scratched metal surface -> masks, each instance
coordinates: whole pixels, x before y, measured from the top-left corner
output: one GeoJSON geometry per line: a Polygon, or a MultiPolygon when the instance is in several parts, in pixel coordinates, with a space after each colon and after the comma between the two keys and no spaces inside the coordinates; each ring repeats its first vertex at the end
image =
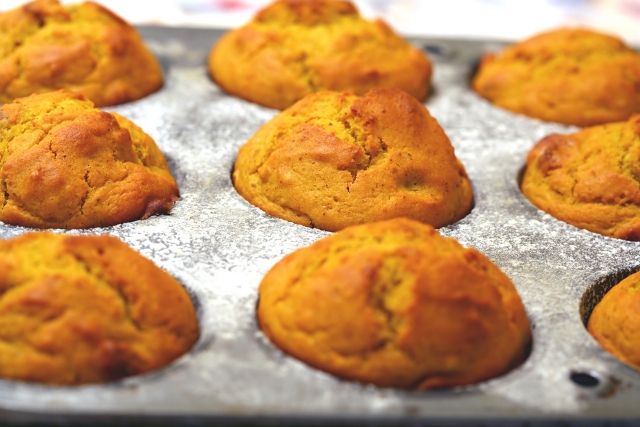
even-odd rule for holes
{"type": "MultiPolygon", "coordinates": [[[[493,107],[468,90],[468,78],[481,52],[498,48],[494,43],[413,40],[418,46],[427,46],[435,62],[434,92],[425,103],[448,134],[474,185],[475,206],[469,217],[439,231],[483,252],[512,279],[522,298],[533,326],[533,349],[526,363],[508,374],[472,387],[446,391],[412,392],[383,389],[339,380],[286,356],[268,342],[258,330],[254,316],[258,283],[265,272],[285,255],[328,234],[273,218],[247,203],[234,190],[229,177],[238,147],[277,112],[226,95],[209,80],[205,67],[208,50],[220,33],[212,30],[145,28],[140,30],[165,67],[166,83],[162,90],[146,99],[112,109],[128,116],[155,138],[177,175],[182,196],[170,215],[99,229],[68,232],[78,234],[108,233],[118,237],[179,279],[197,303],[202,335],[195,349],[164,370],[107,384],[75,387],[53,387],[0,380],[0,422],[49,421],[63,423],[125,419],[135,422],[170,419],[198,424],[218,420],[295,420],[300,423],[333,420],[357,423],[420,421],[439,423],[496,421],[516,425],[538,422],[554,426],[559,420],[594,423],[640,419],[640,374],[607,354],[588,334],[582,322],[605,289],[630,272],[640,269],[640,243],[614,240],[569,226],[537,210],[520,195],[516,181],[530,147],[545,134],[574,129],[529,119],[493,107]],[[571,380],[571,373],[588,373],[600,383],[588,388],[571,380]]],[[[0,224],[0,237],[7,238],[29,231],[24,228],[0,224]]]]}

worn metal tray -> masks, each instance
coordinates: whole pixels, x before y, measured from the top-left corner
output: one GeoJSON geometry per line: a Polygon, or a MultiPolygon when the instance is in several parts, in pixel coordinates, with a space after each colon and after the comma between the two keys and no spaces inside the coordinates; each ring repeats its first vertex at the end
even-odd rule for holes
{"type": "MultiPolygon", "coordinates": [[[[434,91],[425,104],[449,136],[472,181],[475,194],[475,208],[465,219],[439,231],[483,252],[511,278],[520,293],[533,326],[533,347],[524,365],[501,377],[474,386],[445,391],[411,392],[377,388],[344,381],[303,364],[279,351],[259,332],[254,315],[258,285],[264,273],[283,256],[328,234],[270,217],[241,198],[232,187],[230,175],[238,147],[277,112],[225,95],[209,78],[205,67],[209,49],[222,32],[211,30],[144,27],[140,31],[163,64],[166,75],[165,88],[145,99],[112,109],[133,120],[155,138],[177,177],[182,197],[171,214],[111,227],[59,233],[82,234],[107,233],[117,236],[177,278],[189,290],[197,306],[202,335],[195,348],[164,370],[103,385],[56,387],[0,380],[0,422],[9,423],[163,424],[202,425],[214,423],[319,423],[415,425],[419,424],[546,425],[560,424],[627,425],[640,418],[640,373],[607,354],[586,331],[584,323],[594,303],[614,283],[640,267],[640,244],[607,238],[564,224],[533,207],[518,191],[518,177],[530,147],[545,134],[574,130],[515,115],[493,107],[469,90],[469,78],[481,53],[500,47],[496,43],[447,40],[411,40],[429,52],[435,63],[434,91]]],[[[7,238],[29,231],[25,228],[0,224],[0,237],[7,238]]]]}

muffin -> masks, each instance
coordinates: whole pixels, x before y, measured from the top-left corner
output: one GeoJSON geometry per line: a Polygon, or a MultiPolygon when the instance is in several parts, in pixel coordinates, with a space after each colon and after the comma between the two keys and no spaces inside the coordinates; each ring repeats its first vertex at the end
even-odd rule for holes
{"type": "Polygon", "coordinates": [[[270,215],[306,226],[335,231],[350,225],[399,217],[409,217],[439,227],[456,222],[470,211],[473,201],[471,186],[463,166],[455,156],[453,147],[441,127],[422,104],[409,95],[397,89],[374,89],[361,97],[345,92],[321,92],[309,95],[265,124],[239,151],[233,174],[234,187],[247,200],[270,215]]]}
{"type": "Polygon", "coordinates": [[[5,379],[68,385],[105,382],[158,369],[168,364],[189,350],[199,337],[199,325],[190,297],[177,281],[116,238],[108,236],[67,236],[35,231],[0,243],[0,377],[5,379]]]}
{"type": "Polygon", "coordinates": [[[12,102],[14,98],[66,88],[81,93],[100,107],[127,102],[141,98],[159,89],[163,83],[162,71],[158,62],[145,45],[135,30],[118,16],[98,4],[89,2],[62,7],[57,0],[36,0],[20,7],[0,14],[0,103],[12,102]]]}
{"type": "Polygon", "coordinates": [[[224,35],[212,49],[209,60],[209,70],[212,78],[222,89],[233,95],[270,108],[285,109],[309,94],[323,90],[348,90],[360,95],[375,87],[395,87],[403,90],[422,101],[428,94],[432,71],[431,63],[424,53],[413,47],[380,20],[372,22],[363,19],[351,2],[335,0],[279,0],[258,13],[249,24],[224,35]]]}
{"type": "Polygon", "coordinates": [[[522,193],[536,206],[556,218],[580,228],[611,237],[636,241],[640,239],[640,115],[635,115],[625,122],[590,127],[569,135],[552,134],[539,141],[528,154],[526,168],[521,184],[522,193]]]}
{"type": "Polygon", "coordinates": [[[152,139],[129,120],[115,113],[108,113],[97,109],[81,95],[67,90],[61,90],[18,99],[13,103],[0,106],[0,152],[5,153],[0,159],[0,221],[10,224],[41,228],[83,228],[107,226],[168,212],[179,196],[178,188],[163,156],[152,139]]]}
{"type": "Polygon", "coordinates": [[[627,120],[633,113],[640,113],[640,55],[617,38],[584,29],[571,29],[565,28],[541,34],[506,49],[500,54],[487,54],[482,59],[472,85],[476,92],[494,104],[511,111],[547,121],[580,126],[587,126],[627,120]]]}
{"type": "Polygon", "coordinates": [[[259,287],[258,322],[265,335],[285,352],[314,367],[343,378],[384,387],[411,389],[427,389],[468,385],[503,374],[521,363],[526,356],[531,337],[530,326],[520,298],[510,280],[484,256],[474,249],[463,248],[456,240],[441,237],[431,226],[403,218],[350,227],[286,256],[266,274],[259,287]]]}
{"type": "Polygon", "coordinates": [[[640,370],[640,294],[638,290],[640,286],[640,273],[635,273],[623,280],[606,293],[601,301],[594,309],[588,321],[587,329],[603,348],[615,356],[624,363],[640,370]]]}

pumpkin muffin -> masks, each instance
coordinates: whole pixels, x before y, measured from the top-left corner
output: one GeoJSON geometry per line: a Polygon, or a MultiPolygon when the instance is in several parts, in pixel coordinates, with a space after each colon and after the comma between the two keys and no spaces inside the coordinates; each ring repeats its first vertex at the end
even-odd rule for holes
{"type": "Polygon", "coordinates": [[[640,115],[635,115],[626,122],[595,126],[570,135],[551,134],[536,144],[527,157],[527,164],[521,185],[522,193],[536,206],[556,218],[580,228],[614,238],[639,241],[640,235],[640,115]]]}
{"type": "Polygon", "coordinates": [[[68,385],[105,382],[162,368],[189,350],[199,337],[198,321],[189,295],[177,281],[116,238],[108,236],[75,236],[38,232],[0,242],[0,377],[5,379],[68,385]]]}
{"type": "Polygon", "coordinates": [[[361,97],[348,93],[326,91],[309,95],[265,124],[239,151],[233,174],[234,187],[247,200],[270,215],[303,225],[333,231],[352,225],[404,216],[439,227],[458,221],[470,211],[473,201],[472,190],[463,166],[455,156],[453,147],[441,127],[422,104],[409,95],[397,89],[374,89],[361,97]]]}
{"type": "Polygon", "coordinates": [[[308,94],[323,90],[348,90],[360,95],[375,87],[397,87],[422,101],[428,94],[432,71],[431,63],[424,53],[413,47],[380,20],[372,22],[363,19],[351,2],[335,0],[279,0],[259,12],[249,24],[224,35],[212,49],[209,60],[209,71],[215,82],[228,93],[270,108],[285,109],[308,94]]]}
{"type": "Polygon", "coordinates": [[[64,90],[19,99],[0,108],[0,221],[10,224],[41,228],[85,228],[107,226],[168,212],[179,197],[178,187],[162,154],[153,140],[131,121],[115,113],[108,113],[94,108],[92,103],[79,94],[64,90]]]}
{"type": "Polygon", "coordinates": [[[158,62],[145,45],[136,31],[118,16],[98,4],[90,2],[61,6],[57,0],[36,0],[13,10],[0,14],[0,103],[12,102],[14,98],[66,88],[81,93],[100,107],[117,104],[139,99],[159,89],[163,83],[162,71],[158,62]]]}
{"type": "Polygon", "coordinates": [[[506,373],[524,360],[531,337],[530,326],[520,298],[510,280],[478,250],[464,248],[455,240],[441,237],[431,226],[403,218],[350,227],[286,256],[266,274],[260,285],[257,316],[260,327],[270,340],[287,353],[314,367],[343,378],[384,387],[411,389],[427,389],[468,385],[506,373]]]}
{"type": "Polygon", "coordinates": [[[635,273],[623,280],[606,293],[601,301],[594,309],[588,321],[587,329],[591,334],[601,345],[604,349],[611,353],[624,363],[640,370],[640,294],[638,290],[640,286],[640,273],[635,273]]]}
{"type": "Polygon", "coordinates": [[[541,34],[506,49],[501,54],[488,54],[483,57],[472,85],[474,90],[495,105],[517,113],[544,120],[570,125],[587,126],[627,120],[633,113],[640,113],[640,55],[617,38],[585,29],[573,29],[565,28],[541,34]]]}

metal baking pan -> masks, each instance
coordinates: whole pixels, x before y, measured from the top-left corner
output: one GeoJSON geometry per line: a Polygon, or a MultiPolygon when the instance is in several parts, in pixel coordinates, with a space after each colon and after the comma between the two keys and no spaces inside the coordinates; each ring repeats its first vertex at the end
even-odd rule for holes
{"type": "MultiPolygon", "coordinates": [[[[569,132],[575,129],[537,121],[493,107],[469,90],[469,78],[481,53],[501,47],[495,43],[448,40],[410,40],[430,53],[436,67],[432,93],[425,104],[444,128],[473,183],[476,206],[466,218],[439,231],[483,252],[512,279],[522,298],[533,327],[533,348],[525,363],[504,376],[473,386],[444,391],[414,392],[378,388],[340,380],[283,354],[260,333],[254,316],[258,285],[265,272],[283,256],[328,234],[268,216],[239,197],[229,178],[238,148],[277,112],[228,96],[211,81],[206,70],[207,54],[221,31],[178,28],[141,27],[141,33],[163,63],[167,83],[159,92],[139,101],[111,109],[131,118],[154,138],[167,157],[180,186],[182,197],[170,214],[107,228],[55,232],[75,234],[110,234],[118,237],[176,277],[190,292],[197,306],[202,337],[192,351],[161,371],[106,384],[69,387],[56,387],[0,380],[0,422],[7,424],[39,423],[108,425],[125,422],[135,425],[171,423],[193,425],[262,423],[273,425],[296,423],[317,425],[332,422],[359,425],[573,425],[629,425],[640,418],[640,372],[626,366],[604,351],[585,329],[584,322],[597,299],[618,280],[640,268],[640,243],[612,239],[572,227],[536,209],[519,193],[518,178],[528,151],[537,140],[552,132],[569,132]]],[[[0,224],[0,237],[8,238],[30,231],[25,228],[0,224]]]]}

